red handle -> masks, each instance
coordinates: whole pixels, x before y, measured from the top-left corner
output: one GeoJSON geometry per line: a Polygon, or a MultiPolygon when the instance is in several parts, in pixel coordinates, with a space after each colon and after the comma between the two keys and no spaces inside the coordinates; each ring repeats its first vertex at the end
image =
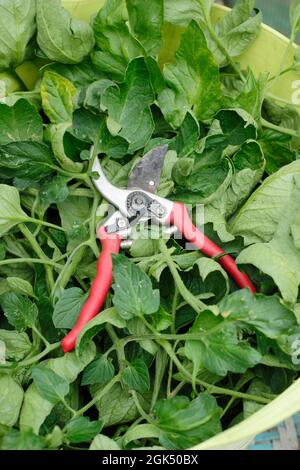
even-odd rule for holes
{"type": "Polygon", "coordinates": [[[81,311],[76,324],[74,327],[62,341],[62,347],[64,352],[68,352],[74,349],[77,338],[81,331],[88,322],[99,313],[104,303],[112,282],[112,254],[120,251],[121,238],[116,234],[108,234],[103,226],[98,232],[98,236],[101,241],[102,247],[102,251],[98,261],[96,278],[92,284],[90,294],[88,299],[81,311]]]}
{"type": "MultiPolygon", "coordinates": [[[[186,208],[182,203],[175,203],[174,204],[170,218],[170,222],[176,226],[185,238],[199,248],[202,253],[209,257],[216,257],[221,255],[225,252],[209,239],[193,225],[186,208]]],[[[244,288],[249,288],[253,293],[257,292],[255,287],[247,275],[241,272],[238,268],[233,258],[228,255],[223,255],[218,261],[230,275],[239,287],[244,288]]]]}

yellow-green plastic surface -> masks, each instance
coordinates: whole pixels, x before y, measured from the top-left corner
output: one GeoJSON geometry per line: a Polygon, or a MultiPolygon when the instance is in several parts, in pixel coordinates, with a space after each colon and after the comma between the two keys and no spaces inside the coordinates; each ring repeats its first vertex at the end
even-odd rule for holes
{"type": "MultiPolygon", "coordinates": [[[[300,410],[300,378],[274,401],[241,423],[197,446],[193,449],[240,449],[246,447],[254,436],[272,427],[300,410]]],[[[291,65],[293,54],[293,47],[286,57],[284,63],[282,62],[288,43],[288,39],[268,26],[263,25],[259,36],[247,52],[238,61],[245,67],[249,65],[257,76],[260,72],[269,71],[272,76],[276,73],[281,63],[284,69],[291,65]]],[[[74,17],[88,21],[104,4],[104,0],[62,0],[63,5],[74,17]]],[[[292,72],[280,77],[271,92],[278,97],[288,101],[292,101],[292,95],[295,90],[292,85],[296,80],[300,80],[300,75],[292,72]]],[[[171,60],[180,39],[181,29],[167,24],[165,31],[165,45],[160,57],[161,63],[171,60]]],[[[32,87],[36,70],[36,66],[32,64],[32,71],[27,63],[22,72],[24,83],[30,83],[32,87]]],[[[215,5],[213,12],[213,19],[216,23],[229,11],[223,7],[215,5]]]]}

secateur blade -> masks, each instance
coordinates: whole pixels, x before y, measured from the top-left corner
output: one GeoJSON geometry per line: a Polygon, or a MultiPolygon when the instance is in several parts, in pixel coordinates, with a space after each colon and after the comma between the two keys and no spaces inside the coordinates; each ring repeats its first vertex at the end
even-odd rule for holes
{"type": "Polygon", "coordinates": [[[164,163],[165,157],[167,153],[168,149],[168,145],[162,145],[155,148],[144,155],[134,168],[129,178],[127,187],[131,189],[137,188],[154,194],[159,186],[161,174],[164,163]]]}

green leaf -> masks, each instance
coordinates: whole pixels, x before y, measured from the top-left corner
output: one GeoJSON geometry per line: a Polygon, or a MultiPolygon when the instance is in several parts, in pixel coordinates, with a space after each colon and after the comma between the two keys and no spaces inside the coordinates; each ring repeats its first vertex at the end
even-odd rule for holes
{"type": "Polygon", "coordinates": [[[71,18],[70,14],[62,7],[59,0],[49,0],[45,2],[42,0],[37,0],[37,22],[38,30],[37,41],[39,46],[47,57],[52,60],[66,64],[75,64],[81,62],[90,53],[94,46],[95,42],[92,29],[86,22],[71,18]]]}
{"type": "Polygon", "coordinates": [[[295,304],[298,294],[298,290],[300,283],[300,251],[295,249],[291,243],[287,240],[274,239],[268,243],[259,243],[252,245],[241,252],[237,260],[240,264],[251,264],[255,266],[262,272],[271,276],[278,287],[284,300],[292,304],[295,304]]]}
{"type": "Polygon", "coordinates": [[[87,347],[82,348],[80,356],[79,356],[74,352],[66,354],[59,358],[53,358],[48,360],[46,364],[48,368],[52,370],[57,374],[64,378],[68,383],[74,382],[78,376],[95,357],[96,349],[94,344],[91,340],[86,346],[87,347]]]}
{"type": "Polygon", "coordinates": [[[69,250],[73,250],[82,242],[88,240],[89,234],[87,230],[84,223],[85,223],[87,219],[87,214],[90,214],[91,210],[91,201],[89,198],[72,196],[69,195],[67,199],[61,203],[56,204],[58,209],[62,227],[66,230],[67,234],[68,243],[67,248],[69,250]]]}
{"type": "Polygon", "coordinates": [[[235,170],[229,186],[221,197],[213,199],[210,204],[205,205],[205,223],[212,222],[215,230],[220,238],[223,242],[228,242],[233,240],[234,236],[230,233],[230,229],[227,223],[227,219],[236,212],[241,203],[245,201],[253,189],[261,179],[264,173],[265,163],[264,155],[260,146],[257,142],[250,140],[245,143],[235,155],[232,160],[235,170]]]}
{"type": "Polygon", "coordinates": [[[24,393],[23,390],[17,382],[9,375],[5,374],[0,376],[0,387],[1,391],[0,400],[0,423],[4,425],[10,426],[14,426],[17,422],[21,407],[24,393]]]}
{"type": "Polygon", "coordinates": [[[91,339],[100,331],[104,328],[106,322],[118,328],[125,328],[126,323],[123,319],[118,313],[114,307],[105,310],[95,317],[83,328],[78,337],[76,345],[76,351],[79,356],[82,350],[86,345],[90,343],[91,339]]]}
{"type": "MultiPolygon", "coordinates": [[[[26,391],[20,417],[20,429],[23,430],[30,428],[32,428],[35,433],[39,433],[40,428],[43,423],[54,407],[54,404],[42,397],[39,393],[34,383],[32,383],[26,391]]],[[[75,352],[66,354],[61,357],[51,359],[45,362],[41,363],[42,367],[45,366],[57,374],[69,384],[75,381],[78,376],[90,362],[94,359],[95,353],[95,348],[94,344],[90,342],[86,349],[83,350],[79,359],[75,352]]]]}
{"type": "Polygon", "coordinates": [[[27,281],[23,279],[16,277],[7,277],[7,281],[8,285],[11,290],[16,291],[24,295],[31,297],[35,297],[35,295],[31,284],[27,281]]]}
{"type": "Polygon", "coordinates": [[[35,0],[2,0],[0,7],[0,28],[1,32],[0,45],[0,70],[13,69],[24,61],[29,43],[36,30],[35,17],[35,0]]]}
{"type": "Polygon", "coordinates": [[[65,138],[68,132],[71,128],[71,121],[57,124],[53,124],[48,127],[47,131],[48,131],[52,147],[55,157],[58,162],[63,169],[69,172],[78,173],[82,171],[84,166],[83,163],[73,161],[72,159],[68,157],[65,147],[65,138]]]}
{"type": "Polygon", "coordinates": [[[158,311],[152,315],[152,319],[153,325],[156,331],[160,332],[165,330],[169,328],[169,327],[173,325],[173,320],[172,315],[165,310],[161,304],[158,311]]]}
{"type": "Polygon", "coordinates": [[[87,86],[91,84],[95,81],[99,79],[99,74],[91,62],[87,61],[72,65],[69,64],[67,65],[59,63],[55,63],[49,64],[46,69],[54,72],[70,81],[77,88],[82,88],[87,86]]]}
{"type": "Polygon", "coordinates": [[[21,451],[38,450],[43,450],[46,446],[45,437],[36,435],[31,429],[27,429],[21,432],[16,429],[12,429],[2,438],[1,447],[2,450],[17,450],[21,451]]]}
{"type": "Polygon", "coordinates": [[[42,397],[51,403],[54,404],[64,400],[64,398],[69,392],[69,385],[67,381],[57,374],[51,370],[45,367],[41,366],[35,366],[32,370],[32,374],[31,374],[38,392],[42,397]]]}
{"type": "Polygon", "coordinates": [[[145,62],[150,76],[150,80],[154,91],[157,95],[158,94],[164,89],[165,85],[165,81],[161,70],[160,65],[157,60],[150,56],[146,57],[145,58],[145,62]]]}
{"type": "Polygon", "coordinates": [[[284,300],[292,304],[296,303],[298,296],[298,290],[300,283],[300,251],[295,245],[291,236],[291,228],[296,218],[297,211],[300,203],[300,177],[295,177],[294,189],[291,193],[290,199],[284,208],[277,228],[271,241],[266,243],[257,243],[248,247],[239,254],[238,262],[252,264],[258,268],[263,272],[271,276],[278,287],[284,300]]]}
{"type": "Polygon", "coordinates": [[[164,8],[164,4],[163,0],[152,0],[146,8],[143,0],[126,0],[126,2],[131,30],[135,36],[143,46],[147,54],[155,56],[159,51],[162,45],[162,35],[164,8]]]}
{"type": "Polygon", "coordinates": [[[55,161],[52,152],[46,144],[32,141],[24,141],[20,142],[13,142],[6,145],[0,146],[0,163],[1,175],[6,178],[14,178],[15,183],[20,189],[24,189],[31,185],[52,174],[55,169],[55,161]]]}
{"type": "Polygon", "coordinates": [[[226,148],[226,144],[233,146],[239,146],[243,144],[248,140],[252,139],[255,140],[257,135],[254,120],[248,113],[241,109],[229,109],[225,110],[222,110],[215,116],[219,123],[224,136],[224,142],[221,143],[226,148]]]}
{"type": "MultiPolygon", "coordinates": [[[[95,405],[99,412],[99,417],[103,422],[105,427],[113,426],[119,424],[131,422],[139,416],[139,413],[136,407],[134,400],[127,387],[122,387],[120,383],[115,383],[109,392],[96,401],[95,405]]],[[[90,391],[93,398],[103,389],[103,385],[91,385],[90,391]]]]}
{"type": "Polygon", "coordinates": [[[145,146],[154,131],[154,123],[150,107],[154,102],[154,93],[151,84],[149,73],[147,67],[143,58],[138,58],[131,61],[126,71],[125,80],[119,87],[119,91],[116,87],[109,87],[104,93],[102,99],[102,103],[107,109],[109,118],[114,122],[119,130],[118,135],[127,140],[129,144],[129,152],[133,152],[145,146]],[[139,119],[135,119],[138,114],[139,119]]]}
{"type": "Polygon", "coordinates": [[[72,329],[76,322],[84,304],[86,302],[88,294],[84,293],[81,289],[77,288],[69,288],[64,291],[55,305],[53,315],[53,323],[56,328],[63,328],[72,329]]]}
{"type": "Polygon", "coordinates": [[[16,188],[10,186],[4,185],[0,185],[0,197],[1,201],[0,212],[0,236],[2,236],[6,233],[13,227],[17,224],[21,222],[26,221],[27,217],[25,213],[21,208],[20,201],[20,197],[18,192],[16,188]]]}
{"type": "Polygon", "coordinates": [[[17,141],[28,141],[26,140],[42,141],[43,137],[43,122],[35,107],[31,105],[28,101],[21,99],[13,106],[8,106],[4,104],[0,104],[0,140],[2,145],[17,141]]]}
{"type": "Polygon", "coordinates": [[[28,355],[32,348],[31,341],[26,333],[20,333],[16,331],[0,329],[0,341],[4,342],[5,350],[5,359],[8,360],[20,361],[26,356],[28,355]]]}
{"type": "Polygon", "coordinates": [[[127,320],[144,315],[149,315],[155,313],[159,307],[159,291],[153,289],[150,278],[137,266],[124,256],[120,255],[114,255],[113,258],[114,293],[113,302],[120,316],[126,320],[127,320]]]}
{"type": "MultiPolygon", "coordinates": [[[[215,30],[221,44],[231,58],[237,57],[247,50],[259,34],[262,18],[260,11],[254,9],[254,15],[252,14],[255,4],[255,0],[237,0],[232,10],[215,26],[215,30]]],[[[212,41],[212,49],[219,62],[222,66],[226,65],[228,61],[216,43],[212,41]]]]}
{"type": "Polygon", "coordinates": [[[96,69],[99,70],[99,73],[104,73],[111,78],[119,81],[123,80],[126,70],[126,62],[123,57],[114,56],[110,53],[97,50],[94,50],[91,54],[91,59],[96,69]]]}
{"type": "Polygon", "coordinates": [[[114,367],[111,361],[101,354],[97,359],[90,363],[84,371],[82,376],[81,385],[104,384],[108,382],[114,377],[115,371],[114,367]]]}
{"type": "Polygon", "coordinates": [[[217,198],[222,196],[228,187],[232,179],[232,168],[228,159],[222,159],[221,150],[220,148],[206,150],[200,155],[194,153],[189,159],[179,159],[173,169],[173,178],[178,186],[176,193],[177,200],[188,203],[208,203],[217,198]]]}
{"type": "Polygon", "coordinates": [[[68,196],[69,192],[67,184],[69,180],[65,177],[61,175],[57,175],[46,181],[44,181],[40,189],[40,195],[43,202],[51,204],[63,202],[68,196]]]}
{"type": "Polygon", "coordinates": [[[254,119],[258,125],[260,124],[262,107],[266,91],[266,87],[268,80],[268,73],[262,74],[256,79],[251,69],[249,69],[246,80],[243,85],[243,87],[237,98],[235,100],[235,105],[249,113],[254,119]]]}
{"type": "Polygon", "coordinates": [[[131,34],[126,23],[127,14],[125,1],[121,0],[112,0],[105,2],[104,6],[98,13],[93,22],[93,26],[96,44],[100,50],[92,53],[92,60],[99,70],[108,74],[113,78],[122,79],[125,73],[127,65],[131,60],[144,54],[144,49],[137,39],[131,34]]]}
{"type": "Polygon", "coordinates": [[[127,447],[130,442],[135,441],[139,441],[149,439],[155,439],[159,438],[160,432],[158,428],[155,425],[151,424],[139,424],[131,427],[126,433],[123,440],[123,447],[127,447]]]}
{"type": "Polygon", "coordinates": [[[291,233],[295,247],[299,250],[300,248],[300,218],[299,214],[297,214],[294,221],[291,225],[291,233]]]}
{"type": "Polygon", "coordinates": [[[154,412],[158,419],[157,425],[161,431],[159,439],[160,443],[167,449],[185,449],[197,444],[208,439],[221,431],[221,425],[220,420],[221,410],[218,406],[215,398],[208,394],[201,393],[195,400],[191,401],[185,396],[178,396],[174,398],[161,400],[157,403],[154,412]]]}
{"type": "Polygon", "coordinates": [[[104,451],[111,450],[121,450],[117,443],[112,439],[102,434],[100,434],[94,438],[89,448],[89,450],[106,450],[104,451]]]}
{"type": "Polygon", "coordinates": [[[12,292],[8,292],[3,294],[0,298],[0,304],[9,323],[16,328],[19,332],[26,329],[27,327],[31,328],[35,326],[38,316],[38,310],[36,304],[32,302],[26,297],[25,297],[20,294],[12,292]]]}
{"type": "MultiPolygon", "coordinates": [[[[270,394],[271,392],[270,387],[267,385],[262,381],[258,379],[254,379],[251,383],[250,387],[248,388],[247,393],[250,394],[258,396],[263,396],[263,394],[270,394]]],[[[254,401],[252,401],[244,400],[243,406],[243,410],[244,418],[245,419],[249,417],[261,409],[264,405],[261,404],[254,401]]]]}
{"type": "Polygon", "coordinates": [[[164,0],[164,11],[165,21],[178,25],[183,26],[187,26],[190,22],[192,20],[198,21],[203,20],[203,7],[207,7],[206,8],[205,12],[209,13],[213,0],[181,0],[179,3],[178,0],[164,0]]]}
{"type": "MultiPolygon", "coordinates": [[[[141,318],[136,317],[126,322],[126,327],[131,335],[138,336],[144,336],[148,334],[152,334],[148,327],[144,324],[141,318]]],[[[142,348],[150,354],[154,356],[156,353],[158,349],[158,347],[154,341],[145,339],[147,340],[141,340],[138,342],[141,347],[142,348]]],[[[154,324],[155,322],[155,317],[156,315],[154,313],[154,324]]],[[[160,311],[156,312],[157,313],[160,311]]]]}
{"type": "Polygon", "coordinates": [[[279,222],[291,199],[291,195],[294,190],[294,179],[300,172],[300,159],[289,165],[285,166],[276,173],[265,179],[261,186],[253,193],[239,212],[230,227],[231,232],[235,235],[243,236],[246,245],[262,241],[269,242],[273,237],[279,222]],[[266,206],[268,209],[268,216],[266,219],[266,206]]]}
{"type": "Polygon", "coordinates": [[[296,153],[287,146],[282,143],[274,141],[262,140],[260,143],[266,159],[266,172],[270,175],[274,173],[284,166],[289,164],[296,160],[296,153]]]}
{"type": "Polygon", "coordinates": [[[285,335],[291,336],[297,329],[296,317],[293,312],[283,305],[278,298],[251,294],[250,290],[240,290],[224,298],[218,305],[221,315],[216,317],[212,311],[201,312],[190,330],[191,333],[198,333],[202,336],[197,340],[187,340],[185,348],[185,352],[188,358],[194,362],[194,373],[204,367],[220,376],[225,375],[228,371],[244,373],[248,367],[252,367],[261,360],[261,355],[244,341],[237,336],[237,327],[247,328],[247,332],[251,329],[259,332],[271,339],[275,339],[281,349],[286,350],[285,345],[280,342],[285,335]]]}
{"type": "MultiPolygon", "coordinates": [[[[95,81],[86,88],[84,96],[81,96],[80,103],[83,102],[84,108],[92,110],[95,114],[95,112],[99,113],[102,109],[102,96],[105,91],[110,87],[117,87],[116,83],[106,78],[102,78],[95,81]]],[[[81,133],[84,134],[84,131],[81,133]]]]}
{"type": "Polygon", "coordinates": [[[219,74],[219,69],[210,50],[208,48],[205,37],[198,24],[194,20],[182,35],[179,48],[176,53],[176,63],[165,65],[163,72],[168,87],[159,95],[158,99],[159,105],[166,120],[174,127],[179,127],[183,122],[188,110],[193,110],[194,113],[198,120],[204,120],[213,116],[216,111],[220,108],[221,95],[221,84],[219,74]]]}
{"type": "Polygon", "coordinates": [[[60,428],[59,426],[55,426],[52,431],[51,433],[47,434],[47,436],[45,437],[47,448],[52,449],[60,449],[60,448],[63,443],[63,432],[60,428]]]}
{"type": "Polygon", "coordinates": [[[131,389],[136,391],[142,394],[150,389],[150,379],[148,369],[146,364],[143,360],[139,359],[135,359],[122,371],[121,376],[121,382],[126,385],[131,389]]]}
{"type": "Polygon", "coordinates": [[[92,421],[87,417],[78,417],[69,422],[65,427],[66,434],[66,438],[67,442],[74,444],[85,442],[89,442],[101,431],[102,427],[102,421],[92,421]]]}
{"type": "Polygon", "coordinates": [[[226,319],[241,322],[245,325],[251,326],[269,338],[274,339],[280,339],[283,335],[288,334],[297,327],[296,318],[292,310],[285,306],[279,298],[275,296],[269,297],[259,294],[253,295],[247,288],[236,292],[224,298],[218,305],[222,315],[226,319]]]}
{"type": "Polygon", "coordinates": [[[112,136],[108,130],[104,115],[97,115],[88,111],[89,110],[80,109],[75,112],[73,116],[73,126],[72,131],[76,137],[83,140],[94,144],[96,152],[105,154],[113,158],[122,158],[127,152],[128,148],[128,144],[126,140],[118,136],[112,136]]]}
{"type": "Polygon", "coordinates": [[[203,367],[220,376],[225,376],[228,372],[241,373],[245,373],[247,369],[259,363],[261,356],[258,352],[247,344],[238,340],[237,330],[235,325],[227,324],[219,317],[215,317],[212,312],[201,312],[190,329],[189,333],[203,333],[203,339],[186,341],[185,348],[185,353],[189,359],[193,361],[195,373],[202,369],[203,367]]]}
{"type": "Polygon", "coordinates": [[[70,81],[52,71],[46,70],[43,77],[41,87],[42,106],[50,121],[55,124],[69,122],[72,120],[73,106],[73,99],[76,93],[76,89],[70,81]]]}
{"type": "Polygon", "coordinates": [[[4,240],[0,240],[0,261],[4,260],[6,256],[6,248],[7,250],[6,244],[4,240]]]}
{"type": "Polygon", "coordinates": [[[209,258],[203,257],[196,261],[195,265],[198,269],[203,283],[203,293],[213,293],[218,301],[224,296],[229,292],[229,283],[227,274],[224,270],[219,263],[209,258]]]}

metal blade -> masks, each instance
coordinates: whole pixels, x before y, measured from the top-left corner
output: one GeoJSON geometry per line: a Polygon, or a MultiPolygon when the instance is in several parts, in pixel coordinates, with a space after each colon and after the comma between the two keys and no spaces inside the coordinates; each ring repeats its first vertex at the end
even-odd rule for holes
{"type": "Polygon", "coordinates": [[[127,188],[134,188],[144,190],[148,192],[155,193],[158,187],[160,182],[161,172],[164,164],[164,160],[168,149],[168,145],[161,145],[144,155],[134,168],[129,178],[128,184],[127,188]]]}

